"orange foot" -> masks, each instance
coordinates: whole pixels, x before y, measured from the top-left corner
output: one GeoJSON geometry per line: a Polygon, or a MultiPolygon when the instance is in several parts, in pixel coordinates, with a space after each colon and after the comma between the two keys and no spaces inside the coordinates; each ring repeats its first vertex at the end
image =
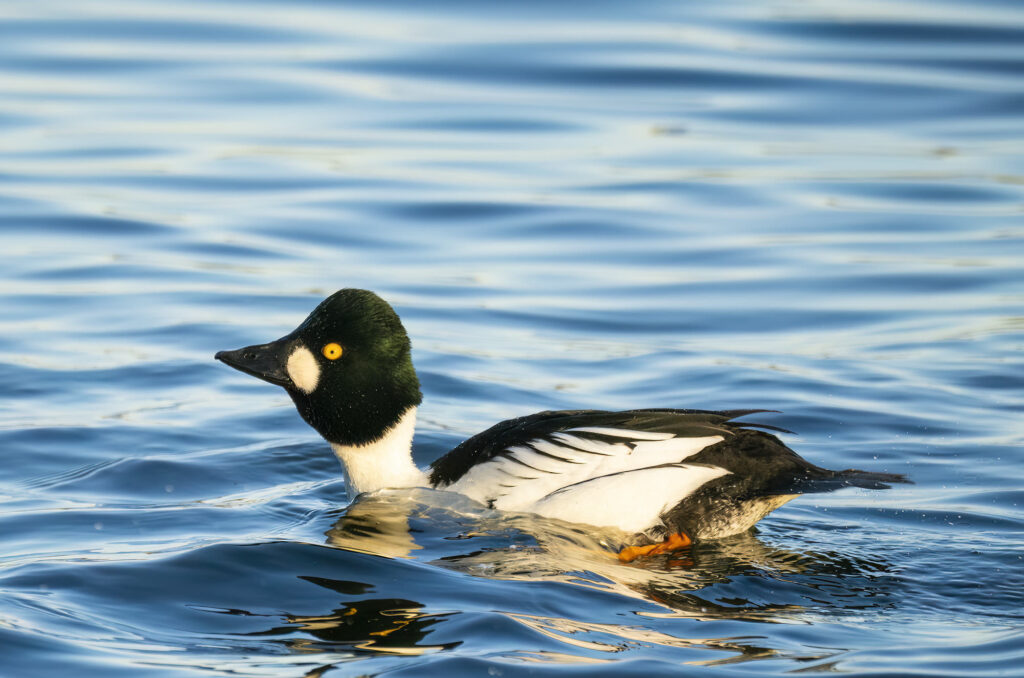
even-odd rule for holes
{"type": "Polygon", "coordinates": [[[631,562],[639,557],[659,554],[669,552],[692,545],[692,540],[684,533],[675,533],[670,535],[662,543],[639,546],[632,546],[624,548],[618,553],[618,559],[622,562],[631,562]]]}

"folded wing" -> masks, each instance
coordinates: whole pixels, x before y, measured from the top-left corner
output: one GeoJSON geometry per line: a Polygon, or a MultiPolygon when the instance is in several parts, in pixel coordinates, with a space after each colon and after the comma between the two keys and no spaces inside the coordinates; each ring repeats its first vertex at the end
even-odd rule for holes
{"type": "Polygon", "coordinates": [[[734,434],[737,425],[728,423],[731,418],[747,413],[668,410],[643,410],[618,413],[593,411],[549,412],[504,422],[468,440],[432,466],[431,481],[437,487],[461,493],[497,509],[526,511],[574,522],[615,526],[627,531],[641,531],[658,522],[660,514],[709,481],[730,473],[718,465],[684,463],[688,458],[734,434]]]}

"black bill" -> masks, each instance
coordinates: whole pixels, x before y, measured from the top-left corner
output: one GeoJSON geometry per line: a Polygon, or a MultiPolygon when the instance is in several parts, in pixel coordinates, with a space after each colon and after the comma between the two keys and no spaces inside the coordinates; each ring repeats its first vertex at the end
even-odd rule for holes
{"type": "Polygon", "coordinates": [[[250,346],[230,351],[221,351],[215,354],[215,358],[240,371],[273,384],[288,388],[295,387],[285,367],[291,343],[283,339],[266,344],[250,346]]]}

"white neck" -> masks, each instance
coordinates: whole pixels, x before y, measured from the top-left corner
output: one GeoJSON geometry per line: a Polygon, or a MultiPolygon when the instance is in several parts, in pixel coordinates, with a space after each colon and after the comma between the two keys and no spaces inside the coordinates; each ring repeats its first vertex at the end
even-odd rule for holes
{"type": "Polygon", "coordinates": [[[343,466],[352,498],[359,494],[386,488],[428,486],[427,475],[413,464],[411,449],[417,409],[415,405],[407,410],[395,426],[388,430],[380,440],[361,446],[347,446],[331,443],[332,448],[343,466]]]}

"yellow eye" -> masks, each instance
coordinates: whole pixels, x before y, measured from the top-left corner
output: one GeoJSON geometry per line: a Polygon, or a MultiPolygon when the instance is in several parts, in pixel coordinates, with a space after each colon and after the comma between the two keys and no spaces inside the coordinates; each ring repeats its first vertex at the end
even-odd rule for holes
{"type": "Polygon", "coordinates": [[[322,353],[328,360],[335,360],[341,357],[343,350],[341,346],[338,343],[332,342],[323,346],[322,353]]]}

